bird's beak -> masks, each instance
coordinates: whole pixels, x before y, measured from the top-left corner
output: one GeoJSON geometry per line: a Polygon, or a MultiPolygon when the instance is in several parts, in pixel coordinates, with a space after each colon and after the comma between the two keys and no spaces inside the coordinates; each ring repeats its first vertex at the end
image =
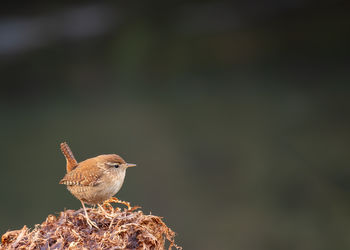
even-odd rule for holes
{"type": "Polygon", "coordinates": [[[136,165],[137,164],[127,163],[127,167],[135,167],[136,165]]]}

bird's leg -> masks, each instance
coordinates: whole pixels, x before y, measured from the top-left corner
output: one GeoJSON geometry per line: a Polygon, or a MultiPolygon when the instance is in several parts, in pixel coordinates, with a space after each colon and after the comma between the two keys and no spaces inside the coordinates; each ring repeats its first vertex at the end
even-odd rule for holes
{"type": "Polygon", "coordinates": [[[101,210],[104,215],[109,219],[113,219],[113,217],[111,217],[108,213],[104,208],[102,208],[104,207],[99,204],[97,204],[101,210]]]}
{"type": "Polygon", "coordinates": [[[111,197],[111,198],[105,201],[104,204],[105,205],[111,205],[108,203],[117,203],[122,204],[128,207],[128,211],[133,211],[141,207],[135,206],[136,207],[131,207],[130,203],[126,201],[122,201],[115,197],[111,197]]]}
{"type": "Polygon", "coordinates": [[[91,228],[94,227],[98,229],[99,229],[96,223],[90,220],[90,218],[89,218],[87,213],[86,208],[83,201],[80,200],[82,204],[85,214],[86,219],[88,224],[91,228]]]}

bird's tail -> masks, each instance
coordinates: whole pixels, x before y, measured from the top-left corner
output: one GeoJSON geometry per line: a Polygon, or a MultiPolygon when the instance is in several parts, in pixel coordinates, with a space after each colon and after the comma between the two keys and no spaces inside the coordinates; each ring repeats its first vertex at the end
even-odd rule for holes
{"type": "Polygon", "coordinates": [[[60,144],[60,148],[62,152],[66,159],[67,165],[66,163],[66,167],[67,173],[73,170],[78,164],[78,163],[75,158],[70,148],[66,142],[64,142],[60,144]]]}

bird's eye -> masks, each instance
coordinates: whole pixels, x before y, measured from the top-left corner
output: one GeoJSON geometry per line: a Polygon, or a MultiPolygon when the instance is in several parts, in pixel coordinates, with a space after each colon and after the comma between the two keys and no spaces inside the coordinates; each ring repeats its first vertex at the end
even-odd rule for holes
{"type": "Polygon", "coordinates": [[[117,168],[119,167],[119,164],[115,164],[114,167],[117,168]]]}

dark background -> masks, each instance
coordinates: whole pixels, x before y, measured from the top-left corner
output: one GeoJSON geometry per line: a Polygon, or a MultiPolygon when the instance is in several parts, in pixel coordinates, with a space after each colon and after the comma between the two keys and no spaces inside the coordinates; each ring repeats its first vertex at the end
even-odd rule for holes
{"type": "Polygon", "coordinates": [[[143,211],[164,217],[165,222],[177,233],[176,241],[186,249],[308,249],[350,249],[350,155],[349,77],[350,7],[346,1],[264,1],[250,0],[231,3],[224,1],[153,2],[131,1],[128,5],[111,2],[96,3],[79,1],[73,4],[39,2],[14,5],[2,4],[0,11],[0,137],[1,180],[0,233],[20,228],[25,224],[31,227],[42,222],[48,214],[54,214],[66,208],[78,209],[82,205],[58,182],[65,175],[65,161],[59,150],[59,142],[69,142],[78,161],[104,153],[116,153],[139,166],[128,171],[124,185],[117,197],[143,207],[143,211]]]}

